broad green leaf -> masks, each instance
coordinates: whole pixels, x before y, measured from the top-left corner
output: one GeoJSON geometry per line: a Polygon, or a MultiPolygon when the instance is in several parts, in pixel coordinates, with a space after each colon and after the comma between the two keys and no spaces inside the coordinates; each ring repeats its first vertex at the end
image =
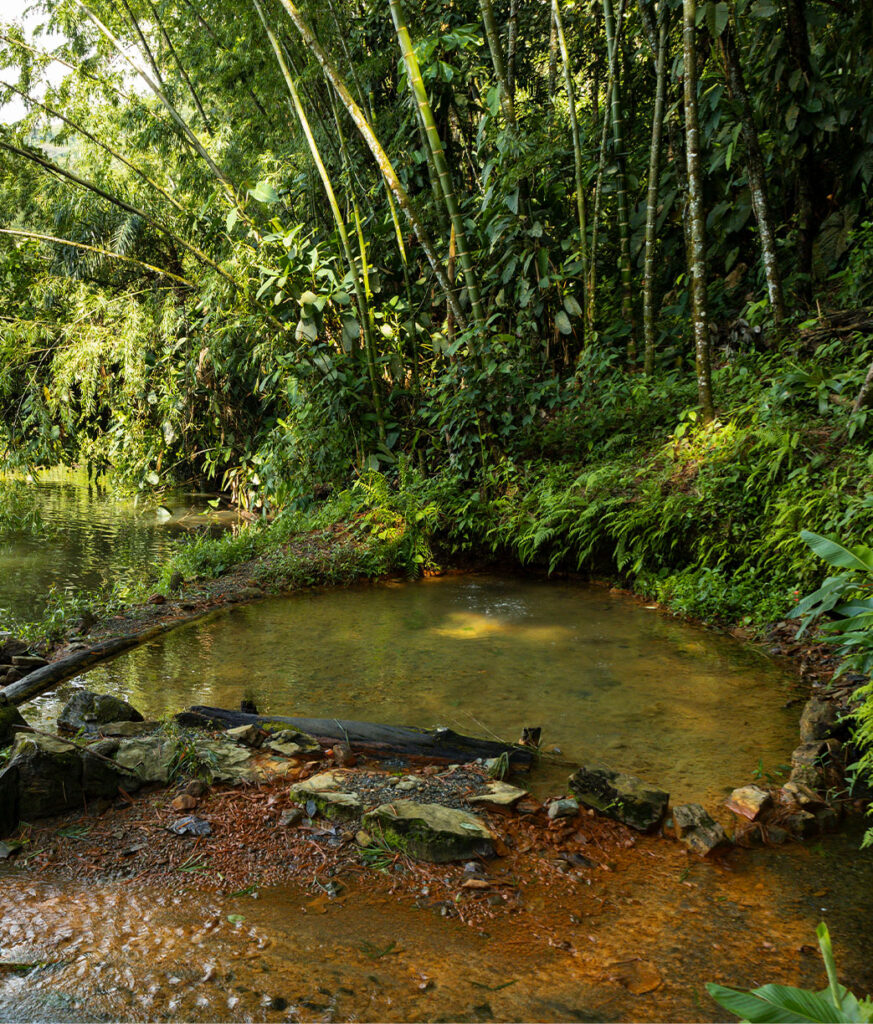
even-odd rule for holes
{"type": "Polygon", "coordinates": [[[829,1024],[852,1024],[853,1019],[832,1004],[830,999],[822,995],[786,986],[766,985],[747,993],[728,988],[709,982],[706,986],[709,993],[718,1004],[751,1024],[829,1024]]]}
{"type": "Polygon", "coordinates": [[[226,230],[229,234],[237,222],[239,214],[238,208],[234,207],[228,214],[226,218],[226,230]]]}
{"type": "Polygon", "coordinates": [[[254,188],[249,190],[249,195],[256,200],[269,205],[277,203],[280,198],[278,193],[270,182],[265,179],[258,182],[254,188]]]}
{"type": "Polygon", "coordinates": [[[314,320],[304,317],[298,322],[295,334],[295,340],[300,341],[307,340],[310,342],[315,342],[318,334],[316,325],[314,320]]]}
{"type": "Polygon", "coordinates": [[[568,335],[572,333],[572,326],[569,317],[562,309],[555,314],[555,324],[561,334],[568,335]]]}
{"type": "Polygon", "coordinates": [[[583,311],[578,301],[571,295],[565,295],[563,302],[564,308],[569,315],[576,316],[581,316],[583,311]]]}
{"type": "Polygon", "coordinates": [[[848,549],[837,542],[805,530],[800,533],[801,538],[816,554],[830,565],[838,568],[855,569],[869,572],[873,570],[873,550],[863,545],[848,549]]]}

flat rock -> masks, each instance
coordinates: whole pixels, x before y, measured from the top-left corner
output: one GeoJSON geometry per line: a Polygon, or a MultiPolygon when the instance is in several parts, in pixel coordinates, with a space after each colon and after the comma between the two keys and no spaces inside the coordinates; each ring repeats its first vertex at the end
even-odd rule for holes
{"type": "Polygon", "coordinates": [[[62,710],[58,718],[58,729],[76,733],[81,729],[92,731],[104,724],[126,721],[142,722],[144,718],[138,711],[125,701],[111,695],[94,693],[86,689],[74,694],[62,710]]]}
{"type": "Polygon", "coordinates": [[[99,733],[106,737],[130,737],[147,735],[159,728],[159,723],[154,721],[119,721],[105,724],[99,726],[99,733]]]}
{"type": "Polygon", "coordinates": [[[175,743],[169,738],[160,734],[138,738],[126,738],[120,742],[114,758],[121,765],[134,771],[143,783],[156,783],[165,784],[170,780],[171,768],[176,752],[175,743]]]}
{"type": "Polygon", "coordinates": [[[255,747],[260,746],[264,738],[264,732],[255,724],[248,724],[226,730],[225,736],[240,744],[255,747]]]}
{"type": "Polygon", "coordinates": [[[271,733],[264,742],[264,746],[268,749],[283,756],[292,757],[315,755],[321,755],[322,749],[317,739],[307,733],[291,729],[285,729],[271,733]]]}
{"type": "Polygon", "coordinates": [[[318,811],[324,816],[332,819],[339,818],[355,818],[363,812],[363,805],[358,795],[342,789],[343,772],[323,772],[291,787],[289,794],[292,799],[302,804],[314,803],[318,811]]]}
{"type": "Polygon", "coordinates": [[[46,666],[48,663],[45,658],[36,655],[20,654],[12,657],[11,661],[13,666],[26,674],[38,668],[46,666]]]}
{"type": "Polygon", "coordinates": [[[733,790],[725,804],[729,810],[753,821],[758,819],[762,814],[772,806],[772,798],[769,792],[755,785],[747,785],[733,790]]]}
{"type": "Polygon", "coordinates": [[[468,803],[499,807],[512,807],[520,800],[528,795],[528,791],[501,781],[495,781],[488,784],[484,792],[468,798],[468,803]]]}
{"type": "Polygon", "coordinates": [[[472,857],[493,855],[495,836],[480,819],[466,811],[448,808],[438,804],[426,804],[408,800],[398,800],[381,806],[364,815],[363,826],[374,836],[382,836],[388,843],[419,859],[435,863],[463,860],[468,860],[472,857]]]}
{"type": "Polygon", "coordinates": [[[833,735],[838,726],[838,712],[831,702],[812,697],[804,706],[800,721],[800,738],[805,742],[809,742],[826,739],[833,735]]]}
{"type": "Polygon", "coordinates": [[[640,831],[650,831],[657,827],[664,815],[669,801],[669,794],[629,774],[607,768],[583,767],[570,777],[569,784],[581,803],[593,808],[606,816],[622,822],[640,831]]]}

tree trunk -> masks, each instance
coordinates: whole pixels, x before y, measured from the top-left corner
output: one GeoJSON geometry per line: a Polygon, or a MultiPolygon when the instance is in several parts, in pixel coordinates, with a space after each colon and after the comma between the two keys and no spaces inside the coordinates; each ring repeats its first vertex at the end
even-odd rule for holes
{"type": "Polygon", "coordinates": [[[683,0],[683,52],[684,104],[690,238],[691,242],[689,257],[698,400],[704,422],[711,422],[714,418],[711,378],[705,244],[705,226],[697,90],[696,41],[696,0],[683,0]]]}
{"type": "Polygon", "coordinates": [[[656,48],[656,91],[652,122],[645,233],[645,250],[643,284],[643,312],[645,352],[643,369],[648,376],[654,372],[655,338],[654,287],[654,268],[656,241],[656,224],[659,187],[660,155],[665,102],[668,34],[666,7],[666,0],[662,0],[658,20],[659,24],[656,48]]]}
{"type": "Polygon", "coordinates": [[[754,214],[757,221],[770,306],[775,322],[781,323],[785,316],[783,292],[765,176],[764,162],[753,112],[746,87],[741,61],[733,26],[729,22],[721,37],[730,93],[740,106],[742,131],[746,154],[746,167],[754,214]]]}

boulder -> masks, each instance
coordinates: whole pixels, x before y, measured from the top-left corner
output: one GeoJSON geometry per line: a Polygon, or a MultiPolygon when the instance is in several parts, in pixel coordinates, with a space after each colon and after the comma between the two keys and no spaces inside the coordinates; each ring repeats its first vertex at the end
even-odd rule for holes
{"type": "Polygon", "coordinates": [[[827,739],[834,734],[838,727],[838,715],[837,710],[831,702],[812,697],[804,706],[800,721],[800,737],[804,743],[827,739]]]}
{"type": "Polygon", "coordinates": [[[13,658],[26,654],[28,650],[27,644],[13,637],[7,633],[0,644],[0,664],[10,664],[13,658]]]}
{"type": "Polygon", "coordinates": [[[818,820],[814,814],[808,811],[800,810],[788,816],[783,823],[795,837],[802,838],[809,838],[818,834],[819,830],[818,820]]]}
{"type": "Polygon", "coordinates": [[[791,803],[795,803],[802,809],[814,812],[819,809],[826,807],[826,801],[815,791],[798,780],[789,780],[782,788],[782,794],[784,799],[791,803]]]}
{"type": "Polygon", "coordinates": [[[0,837],[7,836],[15,830],[19,822],[18,805],[18,772],[15,766],[7,766],[0,774],[0,837]]]}
{"type": "Polygon", "coordinates": [[[338,772],[323,772],[291,787],[290,794],[291,799],[305,805],[314,804],[318,812],[330,819],[359,817],[363,810],[363,805],[358,795],[343,789],[343,774],[338,772]]]}
{"type": "Polygon", "coordinates": [[[692,851],[704,857],[727,844],[729,840],[722,826],[714,820],[700,804],[685,804],[674,807],[672,812],[675,831],[678,838],[684,842],[692,851]]]}
{"type": "Polygon", "coordinates": [[[10,746],[13,742],[16,734],[23,728],[27,728],[27,723],[15,705],[0,705],[0,749],[10,746]]]}
{"type": "Polygon", "coordinates": [[[629,774],[606,768],[583,767],[569,777],[569,785],[582,803],[593,808],[606,816],[622,822],[640,831],[650,831],[657,827],[664,815],[669,799],[669,794],[629,774]]]}
{"type": "Polygon", "coordinates": [[[76,747],[50,737],[21,733],[16,739],[6,771],[14,770],[17,774],[18,812],[20,819],[28,821],[61,813],[82,804],[85,794],[82,784],[82,752],[76,747]]]}
{"type": "Polygon", "coordinates": [[[81,729],[94,732],[101,725],[126,721],[139,722],[143,721],[143,716],[127,702],[110,695],[94,693],[86,690],[76,692],[62,710],[57,723],[59,729],[71,732],[77,732],[81,729]]]}
{"type": "Polygon", "coordinates": [[[147,735],[159,729],[159,723],[154,721],[121,721],[113,722],[98,726],[100,734],[105,737],[130,737],[147,735]]]}
{"type": "Polygon", "coordinates": [[[425,804],[407,800],[398,800],[381,806],[365,815],[363,821],[364,828],[374,837],[382,836],[388,843],[419,859],[435,863],[469,859],[473,857],[493,855],[495,836],[480,819],[465,811],[445,807],[438,804],[425,804]]]}
{"type": "Polygon", "coordinates": [[[114,758],[120,765],[134,771],[142,783],[155,783],[166,784],[170,779],[171,767],[176,756],[176,743],[168,737],[157,734],[139,738],[125,738],[120,741],[114,758]]]}
{"type": "Polygon", "coordinates": [[[753,821],[758,819],[762,814],[772,806],[772,797],[768,791],[756,785],[747,785],[733,790],[726,802],[727,808],[735,813],[753,821]]]}

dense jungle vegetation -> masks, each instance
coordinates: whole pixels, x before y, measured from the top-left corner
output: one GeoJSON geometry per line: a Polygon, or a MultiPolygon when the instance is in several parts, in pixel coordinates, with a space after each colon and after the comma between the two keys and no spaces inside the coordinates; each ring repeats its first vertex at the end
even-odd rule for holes
{"type": "MultiPolygon", "coordinates": [[[[80,462],[144,489],[182,480],[225,491],[248,509],[277,512],[286,530],[319,500],[334,496],[323,517],[365,515],[370,528],[398,540],[398,556],[413,572],[443,549],[508,552],[524,561],[613,572],[689,614],[761,623],[780,616],[824,575],[800,529],[859,543],[873,526],[873,463],[868,406],[873,380],[873,7],[845,0],[394,0],[378,4],[348,0],[42,0],[33,9],[50,36],[2,25],[0,95],[27,113],[0,128],[0,440],[8,467],[80,462]]],[[[266,540],[232,539],[213,565],[266,540]]]]}

